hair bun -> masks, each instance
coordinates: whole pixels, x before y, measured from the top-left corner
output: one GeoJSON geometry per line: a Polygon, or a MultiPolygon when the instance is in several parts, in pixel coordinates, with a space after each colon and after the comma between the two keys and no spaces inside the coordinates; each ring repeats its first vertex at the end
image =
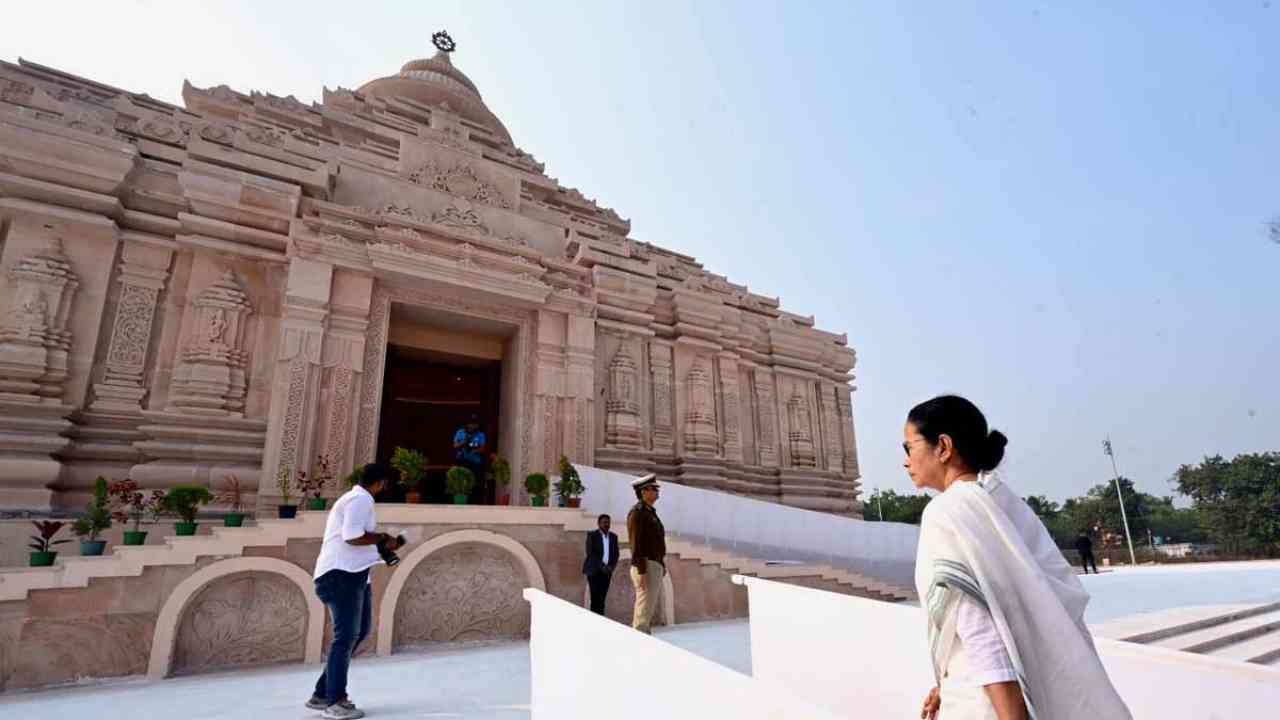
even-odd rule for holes
{"type": "Polygon", "coordinates": [[[986,439],[984,456],[982,464],[985,467],[977,468],[981,471],[990,471],[995,469],[1003,459],[1005,448],[1008,442],[1008,438],[1001,432],[993,429],[988,434],[986,439]]]}

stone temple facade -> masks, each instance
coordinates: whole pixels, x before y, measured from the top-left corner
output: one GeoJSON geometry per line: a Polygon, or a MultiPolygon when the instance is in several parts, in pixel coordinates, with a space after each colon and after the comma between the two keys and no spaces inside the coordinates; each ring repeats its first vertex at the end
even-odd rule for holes
{"type": "MultiPolygon", "coordinates": [[[[353,89],[325,90],[320,104],[267,93],[184,86],[182,108],[24,61],[0,66],[0,511],[56,512],[83,507],[95,476],[132,477],[144,488],[216,483],[227,474],[237,476],[261,509],[278,503],[277,477],[313,469],[320,457],[342,473],[377,456],[388,349],[392,342],[464,355],[479,347],[500,365],[500,396],[492,431],[517,480],[529,472],[555,473],[559,458],[625,471],[656,471],[661,478],[834,513],[859,511],[850,379],[856,356],[844,336],[818,330],[812,320],[705,269],[696,259],[631,237],[631,222],[546,174],[485,105],[476,87],[443,51],[353,89]]],[[[526,500],[518,481],[511,502],[526,500]]]]}

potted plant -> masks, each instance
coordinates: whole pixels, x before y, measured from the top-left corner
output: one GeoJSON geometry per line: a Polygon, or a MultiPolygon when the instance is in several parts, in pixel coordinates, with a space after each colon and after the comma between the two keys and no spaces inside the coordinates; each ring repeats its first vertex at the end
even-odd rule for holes
{"type": "Polygon", "coordinates": [[[555,484],[555,491],[569,508],[580,508],[581,496],[585,489],[581,481],[578,471],[569,461],[565,455],[560,458],[560,477],[555,484]]]}
{"type": "Polygon", "coordinates": [[[74,522],[73,527],[74,533],[81,538],[80,551],[81,556],[102,556],[107,542],[99,538],[100,533],[111,526],[112,522],[108,496],[108,484],[105,478],[99,476],[95,482],[93,498],[87,506],[85,515],[74,522]]]}
{"type": "Polygon", "coordinates": [[[241,527],[245,518],[243,503],[243,493],[241,484],[236,475],[226,475],[223,487],[215,497],[215,503],[228,506],[230,512],[224,515],[224,527],[241,527]]]}
{"type": "Polygon", "coordinates": [[[175,533],[179,536],[195,536],[197,526],[195,519],[199,506],[212,501],[213,497],[209,490],[203,487],[195,486],[180,486],[172,488],[163,498],[162,506],[165,511],[176,516],[181,520],[175,524],[175,533]]]}
{"type": "Polygon", "coordinates": [[[345,478],[345,482],[349,488],[353,487],[361,482],[364,471],[364,465],[359,465],[353,469],[353,471],[345,478]]]}
{"type": "Polygon", "coordinates": [[[155,489],[149,497],[141,492],[136,482],[128,479],[111,483],[108,487],[108,494],[112,502],[112,517],[123,522],[131,520],[134,528],[123,533],[123,545],[136,546],[145,544],[147,532],[140,530],[140,522],[149,515],[153,520],[159,509],[164,493],[155,489]]]}
{"type": "Polygon", "coordinates": [[[468,468],[461,466],[453,466],[446,472],[446,493],[453,496],[454,504],[462,505],[467,504],[468,497],[474,488],[476,479],[474,473],[468,468]]]}
{"type": "Polygon", "coordinates": [[[65,543],[67,539],[53,539],[61,529],[65,526],[65,522],[55,521],[32,521],[39,532],[39,536],[31,535],[32,542],[29,547],[34,551],[30,553],[30,567],[48,567],[53,565],[58,553],[50,549],[55,545],[65,543]]]}
{"type": "Polygon", "coordinates": [[[535,473],[527,476],[525,482],[525,486],[530,495],[532,507],[542,507],[546,505],[546,495],[549,485],[547,475],[540,473],[535,473]]]}
{"type": "Polygon", "coordinates": [[[400,475],[402,484],[407,487],[405,499],[407,503],[416,503],[420,501],[420,494],[418,490],[418,484],[426,473],[428,462],[427,457],[419,451],[396,446],[390,464],[400,475]]]}
{"type": "Polygon", "coordinates": [[[313,511],[322,511],[326,509],[327,499],[322,496],[324,491],[334,476],[327,455],[319,455],[316,462],[316,470],[313,476],[308,480],[303,474],[299,483],[304,494],[308,496],[307,509],[313,511]]]}
{"type": "Polygon", "coordinates": [[[511,477],[511,469],[509,463],[503,458],[495,454],[491,458],[491,471],[495,484],[497,492],[497,505],[509,505],[510,499],[509,488],[511,477]]]}
{"type": "Polygon", "coordinates": [[[277,479],[277,486],[282,501],[278,506],[278,517],[282,519],[290,519],[296,517],[298,506],[292,502],[293,498],[292,492],[293,488],[292,471],[287,467],[281,467],[278,472],[277,479]]]}

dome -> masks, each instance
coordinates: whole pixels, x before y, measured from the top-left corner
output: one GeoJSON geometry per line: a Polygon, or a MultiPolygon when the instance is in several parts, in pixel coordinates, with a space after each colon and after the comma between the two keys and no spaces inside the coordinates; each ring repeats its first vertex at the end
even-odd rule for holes
{"type": "Polygon", "coordinates": [[[452,64],[448,51],[441,49],[433,58],[413,60],[405,64],[398,74],[373,80],[360,87],[357,91],[364,95],[387,98],[400,96],[434,108],[446,102],[449,110],[470,121],[492,131],[499,140],[508,145],[513,144],[510,136],[504,125],[485,105],[474,83],[452,64]]]}

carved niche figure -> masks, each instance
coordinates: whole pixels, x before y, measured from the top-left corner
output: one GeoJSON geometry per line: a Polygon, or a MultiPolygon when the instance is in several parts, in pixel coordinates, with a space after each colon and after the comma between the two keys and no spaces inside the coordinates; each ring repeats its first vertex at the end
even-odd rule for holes
{"type": "Polygon", "coordinates": [[[758,370],[754,375],[755,406],[757,410],[756,423],[757,437],[756,444],[760,465],[773,467],[777,465],[777,448],[775,432],[775,421],[776,411],[771,376],[764,372],[758,370]]]}
{"type": "Polygon", "coordinates": [[[715,404],[711,376],[707,369],[707,363],[701,358],[697,358],[688,374],[686,382],[688,408],[686,413],[684,434],[685,448],[689,453],[704,454],[716,454],[718,447],[718,434],[716,424],[715,404]]]}
{"type": "Polygon", "coordinates": [[[609,378],[606,408],[606,443],[612,447],[637,450],[641,449],[643,444],[638,385],[637,363],[625,343],[618,350],[609,365],[609,378]]]}
{"type": "Polygon", "coordinates": [[[816,466],[816,458],[813,440],[811,411],[808,403],[801,390],[801,386],[797,385],[794,393],[788,402],[787,407],[789,426],[789,441],[793,467],[812,468],[816,466]]]}
{"type": "Polygon", "coordinates": [[[174,372],[169,403],[171,410],[197,414],[228,415],[239,416],[243,414],[247,383],[246,375],[247,353],[244,348],[248,317],[253,312],[249,301],[234,273],[226,269],[220,277],[200,294],[193,303],[192,330],[180,354],[180,363],[174,372]]]}
{"type": "Polygon", "coordinates": [[[489,235],[491,231],[473,209],[461,209],[452,205],[450,205],[439,211],[432,214],[431,222],[438,224],[484,235],[489,235]]]}
{"type": "Polygon", "coordinates": [[[61,240],[54,238],[48,247],[18,261],[8,272],[8,309],[0,326],[0,394],[10,399],[40,403],[42,398],[60,399],[68,375],[67,358],[72,338],[68,325],[71,301],[79,282],[64,252],[61,240]]]}

